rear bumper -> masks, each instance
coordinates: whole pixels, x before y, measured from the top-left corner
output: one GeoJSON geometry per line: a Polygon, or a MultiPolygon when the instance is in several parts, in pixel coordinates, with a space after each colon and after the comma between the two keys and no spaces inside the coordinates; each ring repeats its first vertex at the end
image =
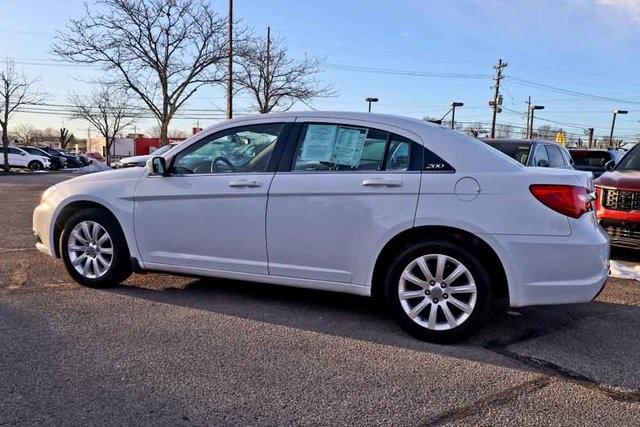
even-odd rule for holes
{"type": "Polygon", "coordinates": [[[609,239],[605,232],[599,227],[592,225],[592,232],[582,236],[571,235],[566,237],[544,236],[494,236],[498,241],[504,253],[503,260],[509,283],[509,298],[511,307],[579,303],[588,302],[594,299],[602,289],[608,277],[609,267],[609,239]]]}

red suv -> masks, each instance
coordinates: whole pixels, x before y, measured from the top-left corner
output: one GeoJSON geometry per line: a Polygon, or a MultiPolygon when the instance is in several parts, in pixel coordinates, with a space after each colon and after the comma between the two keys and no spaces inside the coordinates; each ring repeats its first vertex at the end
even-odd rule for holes
{"type": "Polygon", "coordinates": [[[594,182],[597,193],[596,203],[598,220],[603,228],[607,231],[611,238],[611,245],[640,249],[640,145],[636,145],[615,165],[613,160],[606,163],[606,172],[594,182]]]}

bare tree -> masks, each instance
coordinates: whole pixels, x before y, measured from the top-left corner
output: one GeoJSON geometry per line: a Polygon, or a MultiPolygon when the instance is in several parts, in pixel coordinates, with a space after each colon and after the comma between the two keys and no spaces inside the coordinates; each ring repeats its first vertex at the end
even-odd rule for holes
{"type": "Polygon", "coordinates": [[[8,131],[9,121],[21,106],[37,104],[41,102],[43,97],[37,87],[38,79],[30,79],[26,77],[22,71],[17,71],[14,61],[8,60],[4,62],[4,67],[0,69],[0,125],[2,132],[3,160],[4,171],[9,172],[8,153],[9,140],[8,131]]]}
{"type": "Polygon", "coordinates": [[[489,132],[488,130],[484,128],[484,125],[480,122],[474,122],[476,123],[471,123],[466,126],[465,128],[465,132],[470,135],[477,138],[489,132]]]}
{"type": "Polygon", "coordinates": [[[69,130],[65,128],[60,128],[59,131],[59,140],[60,148],[65,150],[68,144],[73,138],[73,134],[69,132],[69,130]]]}
{"type": "MultiPolygon", "coordinates": [[[[189,136],[189,135],[186,131],[175,129],[168,129],[167,134],[168,139],[185,138],[189,136]]],[[[152,128],[147,129],[147,133],[152,137],[160,137],[160,126],[156,126],[150,127],[152,128]]]]}
{"type": "Polygon", "coordinates": [[[108,84],[103,84],[95,90],[91,96],[87,99],[73,94],[70,99],[73,107],[72,119],[81,119],[85,120],[98,130],[101,136],[105,138],[106,154],[106,160],[109,164],[109,156],[112,144],[117,134],[123,129],[130,125],[135,121],[135,117],[132,113],[130,102],[130,98],[126,92],[122,91],[115,91],[108,84]]]}
{"type": "Polygon", "coordinates": [[[18,140],[25,144],[31,144],[37,142],[38,137],[43,136],[43,131],[40,130],[29,124],[22,123],[15,128],[14,133],[18,140]]]}
{"type": "Polygon", "coordinates": [[[513,126],[508,124],[497,124],[496,127],[496,137],[499,138],[509,138],[513,136],[515,132],[515,130],[513,126]]]}
{"type": "Polygon", "coordinates": [[[322,86],[313,78],[320,70],[321,59],[306,56],[301,61],[297,62],[290,57],[287,49],[279,39],[271,40],[270,31],[266,38],[253,38],[242,44],[239,48],[235,63],[237,64],[234,81],[239,89],[248,91],[252,96],[257,104],[257,108],[260,113],[267,113],[275,109],[287,111],[297,102],[307,104],[315,98],[335,95],[333,91],[329,86],[322,86]]]}
{"type": "Polygon", "coordinates": [[[160,142],[166,145],[168,125],[176,112],[201,86],[221,82],[224,76],[219,72],[219,68],[228,56],[227,47],[226,21],[212,10],[207,0],[98,0],[94,12],[86,7],[85,17],[68,23],[65,30],[58,32],[52,51],[65,59],[79,63],[98,64],[117,78],[117,82],[135,93],[150,110],[161,125],[160,142]]]}
{"type": "Polygon", "coordinates": [[[534,137],[540,138],[543,139],[550,140],[554,139],[556,134],[560,132],[564,132],[562,128],[553,128],[552,126],[548,125],[542,125],[537,128],[537,132],[534,133],[534,137]]]}

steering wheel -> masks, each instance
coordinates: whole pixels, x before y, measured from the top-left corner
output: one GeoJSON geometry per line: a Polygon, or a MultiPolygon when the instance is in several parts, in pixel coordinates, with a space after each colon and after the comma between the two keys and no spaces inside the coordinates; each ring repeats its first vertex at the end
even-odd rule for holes
{"type": "Polygon", "coordinates": [[[232,173],[233,172],[237,172],[237,170],[233,164],[227,159],[223,157],[215,157],[211,162],[211,173],[215,173],[216,171],[216,163],[221,162],[228,166],[232,173]]]}

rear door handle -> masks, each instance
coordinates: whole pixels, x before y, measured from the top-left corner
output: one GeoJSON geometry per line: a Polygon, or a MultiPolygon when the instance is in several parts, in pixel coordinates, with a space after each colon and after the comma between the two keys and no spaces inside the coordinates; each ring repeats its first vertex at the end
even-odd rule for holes
{"type": "Polygon", "coordinates": [[[402,181],[398,180],[382,179],[370,179],[368,180],[364,180],[362,183],[363,186],[375,186],[394,187],[398,187],[402,186],[402,181]]]}
{"type": "Polygon", "coordinates": [[[259,187],[262,186],[262,182],[258,181],[252,181],[244,179],[239,179],[241,180],[230,181],[229,184],[230,187],[247,188],[259,187]]]}

